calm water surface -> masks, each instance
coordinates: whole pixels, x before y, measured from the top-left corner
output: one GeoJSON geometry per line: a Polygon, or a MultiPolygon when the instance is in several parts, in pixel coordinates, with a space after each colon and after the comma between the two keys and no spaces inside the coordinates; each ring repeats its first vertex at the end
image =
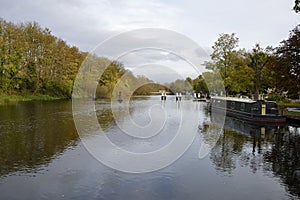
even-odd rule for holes
{"type": "MultiPolygon", "coordinates": [[[[96,103],[97,115],[101,126],[113,142],[129,150],[142,151],[149,151],[163,146],[173,137],[179,127],[176,112],[181,109],[189,109],[199,117],[199,127],[193,128],[197,133],[195,140],[189,149],[181,158],[171,165],[161,170],[143,174],[130,174],[117,171],[109,168],[100,163],[89,154],[80,141],[73,121],[71,101],[25,102],[0,107],[0,199],[146,199],[245,199],[300,199],[300,127],[286,125],[281,127],[263,126],[257,126],[233,119],[227,118],[224,131],[209,155],[202,159],[197,158],[201,142],[205,142],[205,132],[208,124],[214,121],[206,112],[204,103],[197,103],[186,99],[177,105],[171,96],[163,106],[170,111],[165,125],[167,131],[145,141],[129,139],[120,133],[115,121],[108,102],[100,101],[96,103]]],[[[146,113],[153,104],[160,103],[159,97],[150,97],[146,98],[137,98],[130,103],[130,111],[137,124],[144,125],[148,123],[150,119],[146,113]]]]}

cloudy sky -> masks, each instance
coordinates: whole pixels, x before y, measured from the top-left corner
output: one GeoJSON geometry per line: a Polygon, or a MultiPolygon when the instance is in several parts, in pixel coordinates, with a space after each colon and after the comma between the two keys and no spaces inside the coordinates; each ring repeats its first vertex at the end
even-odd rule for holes
{"type": "Polygon", "coordinates": [[[108,38],[120,33],[141,28],[163,28],[175,31],[184,35],[198,43],[202,47],[211,47],[218,37],[220,33],[236,33],[240,40],[240,47],[250,49],[258,42],[264,47],[268,45],[278,46],[279,42],[288,37],[289,30],[293,29],[300,20],[300,15],[295,14],[292,10],[294,0],[209,0],[182,0],[176,1],[162,0],[59,0],[0,0],[0,16],[6,20],[18,23],[21,22],[36,21],[43,27],[49,27],[53,34],[67,41],[70,45],[74,45],[83,51],[91,51],[100,43],[108,38]]]}

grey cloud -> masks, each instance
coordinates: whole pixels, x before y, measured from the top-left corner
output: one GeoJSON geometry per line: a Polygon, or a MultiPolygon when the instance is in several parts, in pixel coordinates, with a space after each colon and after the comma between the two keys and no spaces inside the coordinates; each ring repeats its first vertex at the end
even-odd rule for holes
{"type": "MultiPolygon", "coordinates": [[[[50,28],[55,35],[67,41],[69,44],[77,46],[84,51],[89,51],[95,48],[97,44],[103,42],[109,37],[122,32],[139,28],[155,27],[156,28],[165,28],[177,31],[188,36],[202,45],[208,46],[212,46],[220,33],[236,32],[240,40],[240,46],[244,48],[251,48],[256,42],[260,42],[262,46],[269,45],[276,45],[288,36],[288,31],[292,29],[299,21],[299,15],[295,15],[291,10],[292,2],[284,0],[277,1],[267,0],[263,3],[259,0],[248,1],[243,3],[239,0],[219,1],[217,6],[215,1],[197,1],[191,0],[169,1],[147,0],[128,1],[126,0],[45,0],[41,1],[35,0],[1,0],[0,13],[0,17],[10,21],[16,22],[37,21],[41,26],[50,28]]],[[[205,59],[210,53],[206,48],[194,49],[188,49],[189,45],[181,41],[179,37],[175,38],[165,36],[161,32],[160,39],[156,37],[150,38],[152,33],[147,34],[147,46],[162,46],[168,49],[172,49],[182,47],[180,53],[184,55],[191,54],[195,57],[205,59]]],[[[114,52],[120,52],[137,41],[137,38],[142,39],[139,35],[129,34],[126,43],[123,40],[122,46],[118,45],[118,40],[115,41],[113,50],[109,49],[105,53],[110,55],[114,52]]],[[[177,61],[177,57],[170,54],[162,57],[155,55],[147,56],[148,62],[152,62],[156,60],[167,61],[165,60],[177,61]]],[[[140,39],[136,46],[145,46],[140,39]]]]}

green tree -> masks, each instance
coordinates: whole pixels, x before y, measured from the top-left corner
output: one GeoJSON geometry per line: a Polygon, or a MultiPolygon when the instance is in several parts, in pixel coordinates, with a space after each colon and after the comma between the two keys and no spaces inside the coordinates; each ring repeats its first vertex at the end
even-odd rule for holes
{"type": "Polygon", "coordinates": [[[220,70],[222,77],[225,78],[227,77],[227,73],[226,73],[232,62],[233,57],[236,52],[234,49],[239,46],[238,45],[239,39],[235,36],[235,33],[230,34],[221,34],[218,39],[214,44],[212,47],[213,49],[213,53],[211,54],[211,58],[213,62],[208,67],[208,69],[211,65],[212,69],[216,69],[220,70]]]}
{"type": "Polygon", "coordinates": [[[290,33],[289,38],[281,42],[280,46],[276,48],[275,56],[277,57],[276,62],[274,68],[277,69],[278,74],[275,74],[274,78],[281,81],[278,85],[279,89],[282,90],[288,91],[288,95],[291,97],[296,98],[299,96],[300,86],[300,50],[299,52],[300,46],[300,25],[297,25],[290,33]]]}
{"type": "Polygon", "coordinates": [[[208,94],[209,92],[205,81],[203,77],[201,76],[203,75],[199,75],[196,79],[193,80],[193,90],[197,93],[201,92],[202,93],[208,94]]]}
{"type": "MultiPolygon", "coordinates": [[[[106,97],[110,98],[112,97],[112,93],[115,86],[123,75],[127,72],[125,69],[123,64],[119,62],[115,61],[111,62],[110,62],[106,68],[105,66],[105,70],[100,78],[99,82],[98,89],[99,94],[96,95],[99,97],[106,97]]],[[[129,85],[127,84],[126,84],[127,86],[129,85]]]]}
{"type": "Polygon", "coordinates": [[[59,39],[52,35],[50,30],[41,28],[36,22],[16,25],[0,19],[0,82],[0,94],[21,94],[25,93],[44,94],[60,96],[70,96],[74,78],[80,65],[84,58],[85,53],[80,52],[76,47],[69,47],[65,41],[59,39]]]}
{"type": "Polygon", "coordinates": [[[180,92],[191,91],[193,89],[191,84],[188,82],[192,80],[186,79],[188,80],[186,80],[177,79],[179,80],[175,80],[177,81],[171,83],[169,87],[172,93],[180,92]]]}
{"type": "Polygon", "coordinates": [[[221,34],[217,40],[212,47],[214,52],[210,55],[212,60],[211,62],[206,62],[205,64],[207,69],[209,69],[214,70],[212,71],[218,70],[222,77],[225,83],[226,92],[227,90],[228,92],[228,87],[227,78],[234,59],[237,55],[238,52],[235,50],[238,46],[239,39],[235,36],[235,32],[231,34],[221,34]]]}
{"type": "Polygon", "coordinates": [[[265,49],[261,48],[259,44],[256,44],[255,46],[249,54],[250,60],[250,66],[254,71],[254,77],[253,75],[254,81],[254,99],[257,100],[260,92],[263,79],[263,71],[264,67],[268,64],[270,55],[269,54],[270,49],[269,47],[265,49]]]}
{"type": "Polygon", "coordinates": [[[202,76],[204,79],[207,87],[210,93],[218,93],[223,92],[225,88],[224,87],[224,82],[221,77],[220,74],[214,71],[210,72],[203,72],[202,76]]]}
{"type": "Polygon", "coordinates": [[[248,94],[251,93],[253,86],[253,81],[254,73],[253,69],[248,66],[249,62],[249,59],[247,55],[244,50],[240,50],[233,58],[232,56],[232,62],[230,67],[229,68],[228,72],[228,76],[225,80],[225,85],[227,89],[227,92],[232,95],[240,93],[248,94]]]}

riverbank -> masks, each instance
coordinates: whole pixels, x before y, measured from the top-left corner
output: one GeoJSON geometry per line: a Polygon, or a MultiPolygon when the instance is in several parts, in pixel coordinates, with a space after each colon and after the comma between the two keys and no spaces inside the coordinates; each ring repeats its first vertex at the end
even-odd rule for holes
{"type": "Polygon", "coordinates": [[[279,112],[280,114],[285,116],[288,123],[294,124],[298,124],[299,126],[300,118],[300,112],[297,112],[289,111],[288,108],[300,108],[300,102],[293,101],[285,102],[281,101],[276,104],[278,104],[279,112]]]}
{"type": "Polygon", "coordinates": [[[62,99],[66,99],[64,98],[56,97],[45,95],[0,95],[0,105],[13,104],[17,102],[24,101],[36,101],[34,100],[48,101],[62,99]]]}
{"type": "Polygon", "coordinates": [[[292,116],[299,117],[300,119],[300,112],[292,112],[288,111],[287,107],[288,108],[300,108],[300,103],[298,102],[278,102],[279,112],[283,115],[288,116],[292,116]]]}

